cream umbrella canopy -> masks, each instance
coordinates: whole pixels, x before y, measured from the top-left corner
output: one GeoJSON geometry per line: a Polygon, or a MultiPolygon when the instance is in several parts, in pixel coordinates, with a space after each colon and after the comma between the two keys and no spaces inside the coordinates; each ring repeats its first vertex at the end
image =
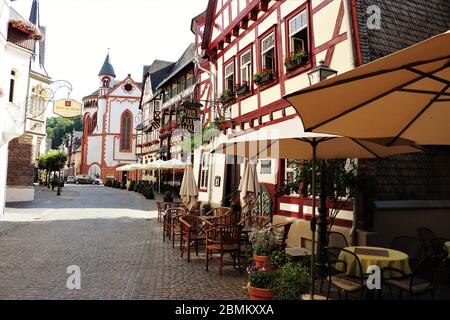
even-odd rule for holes
{"type": "Polygon", "coordinates": [[[246,160],[245,165],[244,172],[239,185],[238,189],[240,192],[241,201],[242,209],[242,213],[249,214],[250,210],[256,201],[260,192],[260,188],[257,175],[257,169],[256,171],[257,166],[256,162],[246,160]]]}
{"type": "Polygon", "coordinates": [[[194,207],[197,201],[198,194],[198,190],[196,182],[194,176],[192,164],[188,163],[186,165],[184,174],[180,190],[180,195],[185,206],[190,210],[194,207]]]}
{"type": "MultiPolygon", "coordinates": [[[[271,158],[278,159],[288,159],[309,160],[313,160],[312,171],[312,197],[316,200],[316,179],[315,164],[317,159],[360,158],[374,158],[385,157],[398,154],[421,152],[422,149],[405,140],[397,141],[397,143],[403,143],[406,145],[401,145],[388,147],[378,143],[384,143],[391,140],[390,138],[373,139],[370,141],[316,133],[304,133],[300,118],[294,118],[277,125],[266,127],[265,131],[260,132],[256,131],[246,135],[232,139],[227,143],[219,145],[213,152],[218,153],[248,158],[265,159],[271,158]],[[293,135],[297,127],[299,134],[293,135]]],[[[316,242],[316,201],[312,201],[312,252],[315,252],[316,242]]],[[[311,297],[314,297],[314,285],[315,255],[312,254],[311,263],[312,287],[311,297]]]]}
{"type": "Polygon", "coordinates": [[[400,138],[411,140],[421,145],[446,145],[450,144],[450,76],[450,32],[446,32],[415,45],[317,84],[284,97],[297,111],[301,117],[307,131],[321,132],[360,138],[391,137],[392,144],[400,138]]]}

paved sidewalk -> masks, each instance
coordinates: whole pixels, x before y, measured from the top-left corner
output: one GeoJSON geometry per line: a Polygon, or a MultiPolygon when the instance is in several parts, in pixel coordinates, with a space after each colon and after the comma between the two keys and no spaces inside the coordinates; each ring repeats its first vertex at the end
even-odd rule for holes
{"type": "Polygon", "coordinates": [[[233,270],[231,266],[224,269],[224,275],[220,277],[218,271],[213,267],[210,272],[204,271],[204,257],[193,258],[191,264],[179,257],[179,247],[173,249],[170,243],[163,243],[161,224],[156,221],[157,214],[154,201],[146,200],[136,193],[99,186],[66,186],[61,197],[44,188],[38,188],[35,201],[31,203],[17,204],[8,207],[6,215],[0,220],[0,299],[246,299],[247,295],[243,287],[246,283],[246,274],[233,270]],[[81,267],[81,290],[69,290],[66,286],[68,275],[66,271],[71,264],[81,267]]]}

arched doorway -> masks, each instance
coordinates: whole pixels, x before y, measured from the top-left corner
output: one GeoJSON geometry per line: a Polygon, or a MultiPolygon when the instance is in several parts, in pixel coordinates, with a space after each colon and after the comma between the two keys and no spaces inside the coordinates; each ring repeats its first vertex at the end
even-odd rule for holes
{"type": "Polygon", "coordinates": [[[88,175],[94,178],[100,178],[102,173],[100,165],[97,164],[93,164],[89,169],[88,175]]]}

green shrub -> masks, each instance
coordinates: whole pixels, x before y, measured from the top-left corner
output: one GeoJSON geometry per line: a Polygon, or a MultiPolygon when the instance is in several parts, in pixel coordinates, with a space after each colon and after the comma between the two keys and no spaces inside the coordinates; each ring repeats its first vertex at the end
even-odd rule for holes
{"type": "Polygon", "coordinates": [[[139,191],[139,188],[141,184],[141,182],[136,182],[138,183],[135,183],[134,187],[134,191],[137,192],[139,191]]]}
{"type": "Polygon", "coordinates": [[[135,181],[131,181],[130,185],[128,190],[130,191],[134,191],[136,181],[135,183],[135,181]]]}
{"type": "Polygon", "coordinates": [[[250,233],[249,240],[252,244],[253,254],[259,256],[270,256],[276,249],[276,245],[273,233],[270,227],[268,228],[264,228],[256,230],[250,233]]]}
{"type": "Polygon", "coordinates": [[[172,192],[168,191],[166,191],[164,195],[164,202],[173,202],[173,199],[172,192]]]}
{"type": "Polygon", "coordinates": [[[307,294],[310,290],[311,282],[311,276],[308,269],[300,263],[293,263],[291,262],[286,264],[278,270],[275,274],[274,280],[271,285],[271,289],[274,293],[276,300],[299,300],[303,294],[307,294]]]}
{"type": "Polygon", "coordinates": [[[277,269],[280,268],[285,265],[288,261],[288,259],[284,250],[277,250],[273,252],[270,257],[270,262],[271,266],[277,269]]]}
{"type": "Polygon", "coordinates": [[[249,281],[251,286],[255,288],[265,289],[269,289],[273,286],[273,282],[275,277],[275,273],[261,269],[257,269],[250,272],[249,273],[249,281]]]}
{"type": "Polygon", "coordinates": [[[126,190],[127,189],[127,185],[126,181],[122,181],[121,185],[121,189],[124,190],[126,190]]]}
{"type": "Polygon", "coordinates": [[[144,195],[146,199],[155,199],[155,195],[154,194],[153,189],[150,185],[146,185],[144,188],[143,195],[144,195]]]}

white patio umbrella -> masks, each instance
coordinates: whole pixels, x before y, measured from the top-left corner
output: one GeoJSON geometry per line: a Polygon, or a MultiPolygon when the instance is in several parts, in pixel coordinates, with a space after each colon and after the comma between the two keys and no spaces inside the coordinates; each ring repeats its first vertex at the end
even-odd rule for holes
{"type": "MultiPolygon", "coordinates": [[[[161,164],[161,169],[172,169],[173,177],[173,187],[176,187],[175,186],[175,169],[185,169],[186,167],[186,163],[182,161],[175,158],[172,159],[167,161],[166,161],[161,164]]],[[[173,189],[173,194],[174,192],[174,188],[173,189]]]]}
{"type": "Polygon", "coordinates": [[[257,167],[256,162],[246,160],[244,172],[240,182],[238,190],[240,191],[241,202],[242,208],[242,213],[247,214],[249,213],[252,207],[256,201],[260,192],[260,188],[258,180],[256,167],[257,167]]]}
{"type": "Polygon", "coordinates": [[[141,170],[155,170],[157,169],[159,174],[158,175],[158,193],[160,193],[160,185],[161,183],[160,170],[165,161],[159,159],[155,161],[147,164],[143,164],[141,167],[141,170]]]}
{"type": "Polygon", "coordinates": [[[180,194],[182,201],[190,211],[194,207],[197,201],[198,193],[198,188],[194,176],[192,164],[189,162],[186,166],[180,190],[180,194]]]}

